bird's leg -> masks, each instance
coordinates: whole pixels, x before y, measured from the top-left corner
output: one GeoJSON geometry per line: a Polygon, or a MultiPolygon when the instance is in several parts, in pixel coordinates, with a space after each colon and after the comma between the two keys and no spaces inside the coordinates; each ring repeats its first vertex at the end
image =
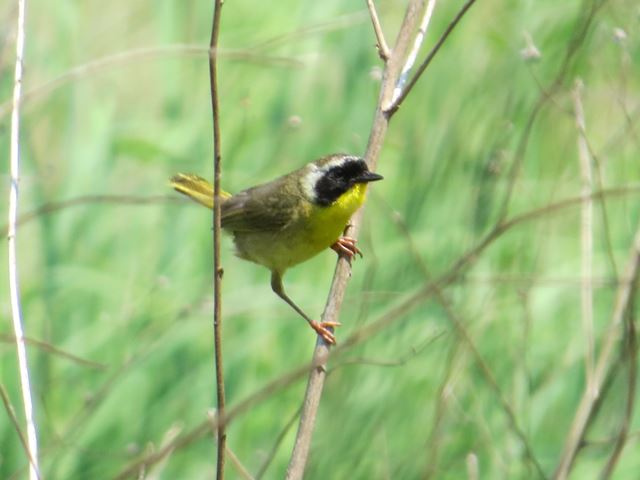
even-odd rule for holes
{"type": "Polygon", "coordinates": [[[300,315],[304,318],[315,331],[319,335],[329,344],[335,345],[336,343],[335,337],[331,329],[342,325],[338,322],[317,322],[308,317],[285,293],[281,274],[272,270],[271,285],[273,291],[296,311],[300,315]]]}
{"type": "Polygon", "coordinates": [[[357,253],[362,259],[363,255],[362,252],[357,248],[356,244],[357,240],[351,237],[345,236],[341,236],[330,248],[337,252],[339,256],[344,256],[350,263],[357,253]]]}

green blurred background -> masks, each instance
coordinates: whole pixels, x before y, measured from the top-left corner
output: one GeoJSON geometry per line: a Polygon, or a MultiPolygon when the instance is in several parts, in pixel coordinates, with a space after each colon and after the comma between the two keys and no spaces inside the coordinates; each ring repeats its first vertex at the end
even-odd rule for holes
{"type": "MultiPolygon", "coordinates": [[[[47,344],[28,346],[44,479],[97,479],[114,477],[139,456],[159,448],[172,432],[186,433],[201,423],[215,404],[212,341],[211,214],[171,193],[166,180],[177,171],[212,176],[212,135],[206,46],[209,40],[212,1],[33,1],[28,6],[22,137],[21,213],[86,195],[116,195],[121,200],[89,201],[35,217],[18,230],[19,267],[26,336],[47,344]],[[143,205],[131,204],[138,197],[153,198],[143,205]],[[188,52],[179,44],[203,47],[188,52]],[[53,352],[53,346],[80,359],[53,352]]],[[[640,179],[640,9],[636,1],[484,1],[473,6],[391,123],[377,167],[386,179],[371,188],[360,245],[366,257],[356,262],[341,317],[340,341],[366,327],[449,269],[494,227],[511,186],[510,217],[581,193],[573,90],[580,77],[589,145],[596,156],[596,188],[635,187],[640,179]],[[538,60],[523,58],[529,37],[542,55],[538,60]],[[526,127],[538,105],[532,129],[526,127]]],[[[416,308],[333,359],[319,413],[306,479],[434,478],[461,479],[477,465],[480,478],[539,478],[539,474],[487,377],[454,327],[441,301],[427,296],[416,308]]],[[[336,151],[364,153],[377,99],[381,66],[364,1],[226,1],[222,21],[220,74],[224,188],[232,192],[273,178],[319,156],[336,151]]],[[[522,222],[502,234],[443,293],[487,365],[542,471],[553,474],[585,383],[585,347],[580,308],[580,209],[578,204],[522,222]]],[[[231,407],[310,359],[315,339],[303,321],[270,291],[267,270],[234,258],[229,238],[223,245],[224,344],[227,402],[231,407]]],[[[249,472],[258,473],[283,435],[263,478],[283,478],[297,426],[285,430],[300,406],[306,383],[302,380],[275,392],[234,419],[228,430],[228,445],[249,472]]],[[[594,209],[594,326],[598,343],[607,331],[620,275],[624,271],[640,213],[637,193],[629,192],[599,199],[594,209]]],[[[571,478],[596,479],[611,453],[630,388],[627,363],[621,361],[578,458],[571,478]]],[[[287,273],[287,291],[312,317],[321,315],[336,259],[329,251],[287,273]]],[[[13,74],[16,1],[0,5],[0,151],[8,159],[9,113],[13,74]]],[[[154,472],[158,478],[211,478],[215,468],[215,440],[209,434],[173,452],[154,472]]],[[[0,297],[0,379],[22,419],[8,295],[0,297]]],[[[0,417],[0,478],[25,478],[27,461],[15,431],[4,413],[0,417]]],[[[637,478],[640,464],[636,414],[630,421],[631,434],[613,478],[637,478]]],[[[376,1],[388,40],[392,42],[404,12],[404,1],[376,1]]],[[[435,42],[463,2],[438,4],[424,50],[435,42]]],[[[0,202],[5,212],[8,195],[8,161],[2,161],[0,202]]],[[[228,478],[242,478],[230,461],[228,478]]],[[[1,291],[8,292],[7,274],[0,276],[1,291]]],[[[8,271],[5,253],[1,254],[0,271],[8,271]]]]}

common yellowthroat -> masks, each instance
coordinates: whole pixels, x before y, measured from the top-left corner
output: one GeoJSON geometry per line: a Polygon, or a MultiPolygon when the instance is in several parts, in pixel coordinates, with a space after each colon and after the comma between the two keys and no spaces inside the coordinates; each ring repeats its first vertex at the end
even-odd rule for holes
{"type": "MultiPolygon", "coordinates": [[[[362,158],[344,154],[332,154],[310,163],[301,168],[267,183],[256,186],[232,195],[225,193],[221,195],[221,227],[233,235],[237,256],[266,267],[271,271],[271,286],[274,292],[293,308],[328,343],[335,344],[335,337],[330,329],[340,325],[336,322],[316,322],[303,312],[285,292],[282,277],[287,269],[309,259],[329,247],[350,260],[356,254],[361,254],[352,238],[341,236],[349,219],[364,202],[368,183],[382,179],[381,175],[371,172],[362,158]]],[[[212,210],[214,199],[212,185],[201,177],[190,174],[178,174],[171,179],[171,187],[212,210]]]]}

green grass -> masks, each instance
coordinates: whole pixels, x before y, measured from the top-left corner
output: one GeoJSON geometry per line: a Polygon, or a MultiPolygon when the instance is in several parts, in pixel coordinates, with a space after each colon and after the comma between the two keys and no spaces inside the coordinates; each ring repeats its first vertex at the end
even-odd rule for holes
{"type": "MultiPolygon", "coordinates": [[[[640,82],[639,11],[633,0],[608,1],[598,10],[559,78],[570,45],[583,24],[590,2],[480,2],[474,5],[392,121],[378,165],[386,180],[373,185],[360,241],[366,257],[356,262],[341,317],[340,341],[373,322],[450,267],[491,231],[502,210],[519,146],[542,89],[559,83],[540,109],[521,158],[507,211],[514,216],[581,193],[572,91],[575,78],[581,78],[588,140],[597,157],[602,188],[638,185],[640,82]],[[536,64],[521,60],[525,30],[543,54],[536,64]],[[396,211],[408,229],[415,252],[389,211],[396,211]],[[616,26],[628,34],[623,43],[612,40],[616,26]],[[419,253],[431,277],[426,278],[414,255],[419,253]]],[[[168,431],[178,425],[185,433],[199,424],[214,405],[210,213],[188,202],[162,201],[148,205],[88,203],[38,217],[18,230],[19,267],[26,335],[106,367],[93,368],[32,346],[28,349],[45,479],[112,478],[141,453],[159,447],[168,431]]],[[[469,454],[477,458],[481,478],[539,478],[499,399],[440,303],[432,296],[377,334],[334,359],[320,408],[306,479],[422,478],[457,479],[466,477],[469,454]]],[[[333,151],[364,152],[379,88],[370,70],[380,66],[364,2],[225,2],[220,43],[227,48],[252,48],[285,34],[285,39],[257,50],[262,61],[221,58],[220,75],[224,189],[236,191],[293,169],[314,158],[333,151]],[[272,57],[294,60],[285,66],[272,57]]],[[[166,181],[175,172],[190,171],[211,178],[212,138],[206,55],[164,54],[125,60],[80,76],[23,104],[20,212],[83,195],[172,195],[166,181]]],[[[580,302],[580,209],[576,205],[514,225],[489,245],[444,293],[489,368],[542,469],[549,477],[556,466],[585,382],[580,302]]],[[[98,2],[31,2],[28,12],[25,91],[35,88],[83,63],[142,47],[208,43],[212,2],[117,2],[106,8],[98,2]]],[[[235,258],[228,237],[223,246],[224,343],[227,401],[231,407],[310,358],[315,338],[300,319],[270,291],[268,271],[235,258]]],[[[615,300],[615,275],[624,271],[640,213],[635,192],[598,200],[594,210],[594,277],[594,321],[598,342],[605,336],[615,300]]],[[[252,474],[259,469],[280,432],[298,408],[306,387],[302,379],[244,412],[229,425],[228,445],[252,474]]],[[[629,385],[627,361],[611,385],[570,478],[596,479],[612,451],[614,436],[621,425],[629,385]]],[[[315,318],[323,311],[336,255],[327,252],[286,274],[288,293],[315,318]]],[[[172,453],[159,478],[211,478],[215,468],[215,442],[210,435],[172,453]]],[[[10,100],[12,90],[14,9],[0,6],[0,103],[10,100]]],[[[23,478],[27,462],[12,425],[0,420],[0,478],[23,478]]],[[[22,419],[15,347],[0,342],[0,379],[22,419]]],[[[640,451],[635,434],[628,441],[613,478],[630,480],[638,475],[640,451]]],[[[379,1],[379,12],[390,43],[402,18],[404,2],[379,1]]],[[[264,478],[283,478],[296,428],[287,432],[264,478]]],[[[426,44],[431,46],[460,6],[445,2],[438,4],[426,44]]],[[[0,299],[0,335],[12,335],[8,294],[0,299]]],[[[0,117],[0,151],[8,152],[9,116],[0,117]]],[[[635,433],[640,425],[634,413],[628,428],[635,433]]],[[[8,161],[0,171],[8,186],[8,161]]],[[[7,275],[1,275],[0,286],[8,292],[7,275]]],[[[240,478],[230,463],[229,478],[240,478]]],[[[3,253],[0,271],[8,270],[3,253]]]]}

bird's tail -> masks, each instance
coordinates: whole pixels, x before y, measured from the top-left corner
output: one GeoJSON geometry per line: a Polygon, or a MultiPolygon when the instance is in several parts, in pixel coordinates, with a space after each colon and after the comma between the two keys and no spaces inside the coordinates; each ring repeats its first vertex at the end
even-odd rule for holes
{"type": "MultiPolygon", "coordinates": [[[[174,189],[210,209],[214,208],[213,202],[214,196],[213,186],[206,180],[196,175],[179,173],[171,178],[170,184],[174,189]]],[[[232,195],[222,190],[220,196],[222,202],[232,195]]]]}

